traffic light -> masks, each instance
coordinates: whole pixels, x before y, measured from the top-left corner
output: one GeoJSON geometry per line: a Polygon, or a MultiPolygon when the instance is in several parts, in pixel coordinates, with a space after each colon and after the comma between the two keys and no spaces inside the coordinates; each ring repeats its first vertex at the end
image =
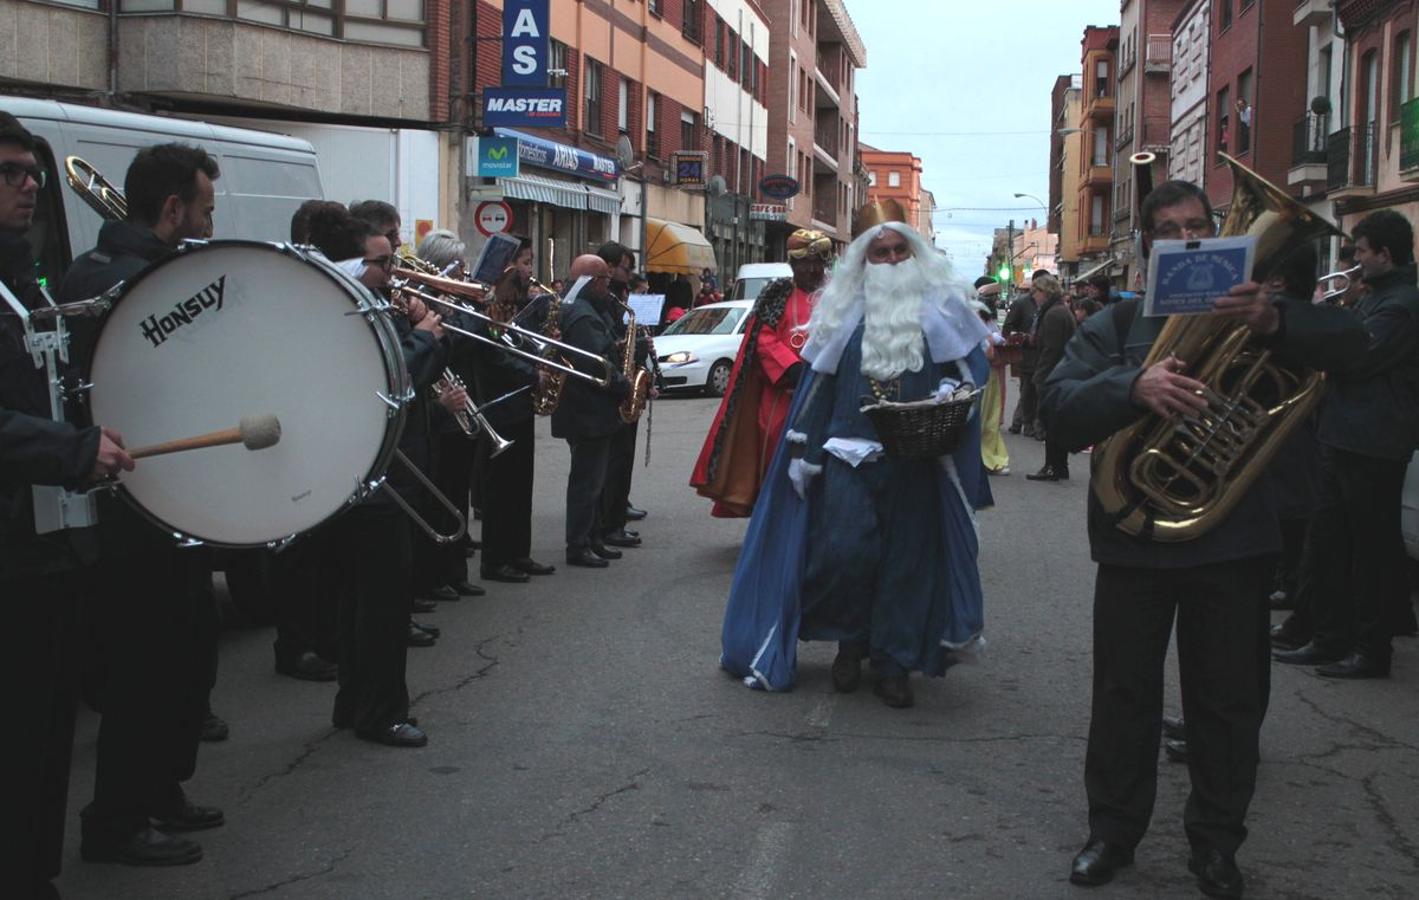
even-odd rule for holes
{"type": "Polygon", "coordinates": [[[997,273],[997,280],[1002,284],[1011,282],[1012,278],[1012,267],[1008,264],[1002,264],[997,273]]]}

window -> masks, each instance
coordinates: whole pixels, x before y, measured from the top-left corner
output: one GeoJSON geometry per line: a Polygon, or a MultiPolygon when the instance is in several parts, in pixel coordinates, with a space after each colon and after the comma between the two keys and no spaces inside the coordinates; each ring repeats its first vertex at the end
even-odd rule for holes
{"type": "Polygon", "coordinates": [[[686,150],[699,150],[696,132],[697,118],[695,114],[687,111],[681,111],[681,149],[686,150]]]}
{"type": "Polygon", "coordinates": [[[1108,59],[1096,59],[1095,76],[1095,98],[1103,98],[1109,96],[1109,75],[1110,67],[1108,59]]]}
{"type": "Polygon", "coordinates": [[[588,56],[585,60],[584,95],[585,101],[585,111],[583,123],[583,131],[596,135],[602,135],[602,64],[588,56]]]}
{"type": "Polygon", "coordinates": [[[646,152],[649,157],[659,157],[659,143],[656,131],[657,117],[658,95],[647,90],[646,95],[646,152]]]}
{"type": "Polygon", "coordinates": [[[1230,88],[1224,88],[1217,94],[1217,124],[1216,128],[1217,140],[1217,150],[1227,152],[1230,146],[1231,104],[1230,88]]]}
{"type": "Polygon", "coordinates": [[[790,52],[790,72],[788,88],[789,94],[789,119],[790,123],[796,122],[798,83],[797,75],[798,67],[797,55],[790,52]]]}
{"type": "Polygon", "coordinates": [[[724,69],[725,27],[725,22],[716,15],[715,56],[715,65],[722,70],[724,69]]]}
{"type": "Polygon", "coordinates": [[[871,171],[871,169],[868,173],[868,178],[869,186],[876,186],[878,182],[877,177],[876,171],[871,171]]]}
{"type": "Polygon", "coordinates": [[[565,87],[567,74],[567,45],[557,40],[549,40],[549,64],[548,87],[565,87]]]}
{"type": "MultiPolygon", "coordinates": [[[[788,171],[790,166],[796,165],[797,155],[796,141],[790,137],[787,142],[787,149],[785,163],[781,171],[788,171]]],[[[789,198],[785,203],[788,209],[793,209],[793,198],[789,198]]]]}
{"type": "Polygon", "coordinates": [[[700,0],[684,0],[684,21],[682,27],[682,36],[698,45],[702,41],[702,15],[700,0]]]}
{"type": "Polygon", "coordinates": [[[620,133],[624,134],[628,131],[629,101],[630,88],[629,83],[625,78],[620,78],[618,85],[618,113],[617,126],[620,133]]]}
{"type": "Polygon", "coordinates": [[[888,174],[888,187],[901,187],[901,176],[899,172],[893,171],[888,174]]]}
{"type": "Polygon", "coordinates": [[[1097,167],[1105,167],[1110,165],[1109,146],[1109,128],[1105,125],[1095,126],[1093,137],[1092,166],[1097,167]]]}
{"type": "MultiPolygon", "coordinates": [[[[412,47],[425,47],[424,0],[352,0],[344,6],[332,6],[330,0],[239,0],[234,4],[216,0],[185,0],[181,8],[186,11],[218,16],[226,16],[294,31],[356,41],[412,47]]],[[[175,0],[120,0],[118,10],[122,12],[170,11],[179,8],[175,0]]],[[[95,0],[58,0],[65,5],[93,9],[101,8],[95,0]]]]}
{"type": "Polygon", "coordinates": [[[741,44],[740,84],[747,89],[752,89],[755,71],[754,58],[750,45],[746,42],[741,44]]]}
{"type": "Polygon", "coordinates": [[[805,0],[790,0],[789,18],[791,25],[791,35],[796,37],[798,32],[798,5],[805,0]]]}
{"type": "Polygon", "coordinates": [[[1220,30],[1225,30],[1230,27],[1232,20],[1232,0],[1218,0],[1219,4],[1219,12],[1218,17],[1220,30]]]}
{"type": "Polygon", "coordinates": [[[1103,194],[1092,194],[1090,217],[1089,232],[1091,236],[1098,236],[1104,234],[1104,199],[1103,194]]]}
{"type": "Polygon", "coordinates": [[[729,50],[727,58],[726,72],[731,80],[737,81],[738,77],[737,72],[737,54],[734,49],[737,45],[737,34],[730,28],[727,33],[727,41],[729,50]]]}
{"type": "Polygon", "coordinates": [[[1393,92],[1393,110],[1390,121],[1398,121],[1400,115],[1398,106],[1409,101],[1413,96],[1412,73],[1412,52],[1410,31],[1403,31],[1394,40],[1393,92]]]}
{"type": "Polygon", "coordinates": [[[662,16],[660,0],[647,0],[647,7],[648,11],[657,16],[662,16]]]}
{"type": "Polygon", "coordinates": [[[1236,152],[1240,154],[1248,152],[1250,148],[1250,137],[1252,132],[1253,110],[1251,103],[1253,75],[1251,69],[1240,74],[1238,81],[1237,101],[1235,107],[1236,152]]]}

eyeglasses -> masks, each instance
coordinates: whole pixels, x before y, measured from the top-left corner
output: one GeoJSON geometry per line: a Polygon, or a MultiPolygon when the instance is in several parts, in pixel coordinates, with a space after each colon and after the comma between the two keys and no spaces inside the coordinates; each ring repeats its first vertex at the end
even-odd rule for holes
{"type": "Polygon", "coordinates": [[[27,179],[33,179],[39,188],[43,189],[47,182],[47,172],[44,168],[37,166],[25,166],[11,162],[0,164],[0,177],[8,187],[21,188],[27,179]]]}
{"type": "Polygon", "coordinates": [[[1214,233],[1214,225],[1212,221],[1207,219],[1194,219],[1182,224],[1174,222],[1164,222],[1155,227],[1152,231],[1153,236],[1164,239],[1175,239],[1185,235],[1190,238],[1211,237],[1214,233]]]}
{"type": "Polygon", "coordinates": [[[363,261],[367,266],[380,268],[386,271],[392,270],[393,266],[393,256],[386,255],[374,258],[363,259],[363,261]]]}

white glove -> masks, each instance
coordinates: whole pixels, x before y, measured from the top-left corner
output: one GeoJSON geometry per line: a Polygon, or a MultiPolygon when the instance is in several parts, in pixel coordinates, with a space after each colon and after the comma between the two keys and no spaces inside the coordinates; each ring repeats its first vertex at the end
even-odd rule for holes
{"type": "Polygon", "coordinates": [[[800,500],[806,500],[806,492],[811,479],[821,473],[824,467],[808,463],[803,458],[796,458],[790,461],[787,474],[800,500]]]}

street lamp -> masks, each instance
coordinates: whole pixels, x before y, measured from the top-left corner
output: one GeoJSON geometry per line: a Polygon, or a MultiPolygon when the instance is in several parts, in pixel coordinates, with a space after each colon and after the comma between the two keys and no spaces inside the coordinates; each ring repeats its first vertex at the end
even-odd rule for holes
{"type": "Polygon", "coordinates": [[[1015,199],[1026,198],[1034,200],[1042,208],[1048,209],[1048,205],[1043,202],[1040,198],[1032,194],[1018,192],[1013,195],[1015,199]]]}

